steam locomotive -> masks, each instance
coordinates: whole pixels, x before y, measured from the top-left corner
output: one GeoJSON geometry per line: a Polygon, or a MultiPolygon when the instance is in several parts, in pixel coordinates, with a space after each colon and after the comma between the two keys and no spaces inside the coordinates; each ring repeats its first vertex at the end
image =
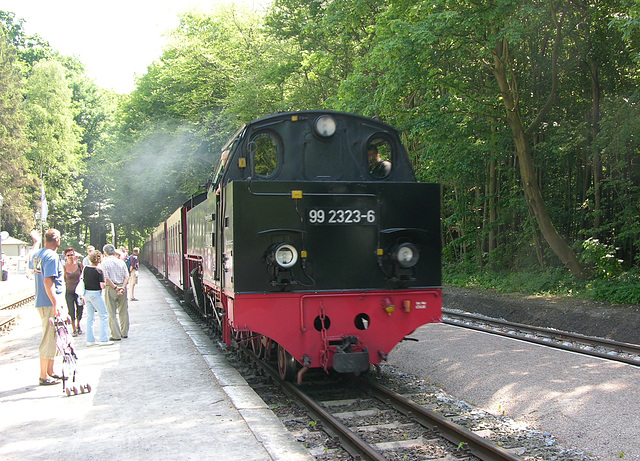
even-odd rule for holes
{"type": "Polygon", "coordinates": [[[384,360],[395,345],[419,326],[441,320],[441,270],[440,185],[416,181],[410,160],[395,128],[376,119],[335,111],[300,111],[267,116],[244,125],[223,148],[220,166],[207,192],[187,201],[153,232],[143,248],[143,260],[184,294],[185,298],[218,328],[227,345],[234,340],[249,343],[257,353],[267,358],[275,355],[282,378],[300,381],[309,368],[332,369],[340,373],[363,372],[384,360]]]}

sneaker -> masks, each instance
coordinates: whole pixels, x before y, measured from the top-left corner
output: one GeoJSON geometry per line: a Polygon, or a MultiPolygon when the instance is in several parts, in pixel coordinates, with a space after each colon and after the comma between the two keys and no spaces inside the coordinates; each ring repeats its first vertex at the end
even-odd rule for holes
{"type": "Polygon", "coordinates": [[[103,342],[99,342],[98,345],[101,346],[109,346],[114,344],[114,342],[112,341],[105,341],[103,342]]]}
{"type": "Polygon", "coordinates": [[[90,347],[98,345],[98,343],[96,342],[87,342],[87,347],[90,347]]]}

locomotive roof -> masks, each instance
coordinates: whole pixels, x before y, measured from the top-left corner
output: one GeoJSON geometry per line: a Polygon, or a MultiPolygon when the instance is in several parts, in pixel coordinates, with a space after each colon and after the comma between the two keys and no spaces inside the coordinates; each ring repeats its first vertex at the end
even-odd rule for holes
{"type": "Polygon", "coordinates": [[[247,126],[261,124],[267,121],[275,120],[283,118],[289,118],[292,116],[316,116],[325,114],[339,116],[344,116],[355,119],[360,119],[369,123],[373,122],[382,126],[386,129],[394,132],[397,134],[401,133],[395,127],[378,119],[357,114],[339,111],[327,110],[306,110],[304,111],[300,111],[282,112],[256,119],[246,124],[245,127],[247,126]]]}
{"type": "Polygon", "coordinates": [[[295,115],[300,116],[316,116],[324,114],[330,115],[343,116],[354,118],[358,118],[369,123],[372,122],[378,124],[386,130],[393,132],[398,135],[402,132],[389,124],[378,119],[357,114],[340,111],[316,109],[318,110],[291,111],[285,112],[280,112],[259,118],[243,124],[242,126],[223,147],[223,151],[229,148],[244,131],[249,127],[262,124],[266,122],[282,119],[288,119],[295,115]]]}
{"type": "Polygon", "coordinates": [[[223,152],[230,157],[223,172],[219,170],[217,178],[224,177],[225,184],[230,180],[251,178],[255,180],[366,181],[415,181],[412,165],[399,136],[399,130],[382,121],[356,114],[329,110],[308,110],[277,113],[254,120],[244,125],[224,147],[223,152]],[[384,171],[379,177],[372,171],[367,152],[373,147],[381,154],[380,159],[384,171]],[[318,120],[326,122],[332,131],[328,134],[320,134],[318,120]]]}

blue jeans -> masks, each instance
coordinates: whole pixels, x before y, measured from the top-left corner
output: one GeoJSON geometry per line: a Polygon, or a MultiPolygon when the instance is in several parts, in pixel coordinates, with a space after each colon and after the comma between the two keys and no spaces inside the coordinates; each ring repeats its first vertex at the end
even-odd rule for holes
{"type": "Polygon", "coordinates": [[[84,296],[86,304],[87,324],[87,342],[90,343],[95,342],[93,328],[95,311],[97,310],[100,320],[100,342],[108,342],[108,312],[103,298],[102,297],[102,290],[86,290],[84,296]]]}

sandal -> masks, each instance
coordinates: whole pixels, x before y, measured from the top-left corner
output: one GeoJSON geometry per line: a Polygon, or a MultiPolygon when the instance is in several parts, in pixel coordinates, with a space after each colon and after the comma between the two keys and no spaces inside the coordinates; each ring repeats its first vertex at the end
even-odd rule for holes
{"type": "Polygon", "coordinates": [[[59,381],[58,381],[54,379],[47,378],[45,379],[39,378],[39,385],[42,386],[46,386],[59,384],[59,381]]]}
{"type": "Polygon", "coordinates": [[[55,379],[56,380],[60,380],[64,379],[64,378],[54,373],[52,374],[47,375],[51,378],[55,379]]]}

